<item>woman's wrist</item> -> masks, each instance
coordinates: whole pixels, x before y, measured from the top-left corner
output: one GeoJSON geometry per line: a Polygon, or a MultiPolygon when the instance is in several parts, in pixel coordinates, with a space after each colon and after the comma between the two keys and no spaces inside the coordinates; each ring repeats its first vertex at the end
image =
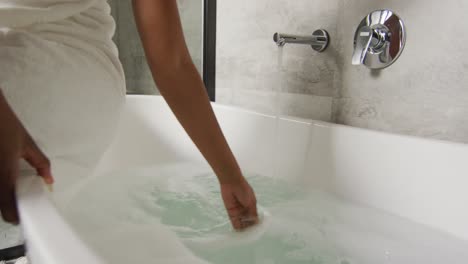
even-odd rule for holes
{"type": "Polygon", "coordinates": [[[216,173],[217,176],[220,183],[221,184],[234,184],[239,183],[245,180],[241,171],[239,167],[227,170],[223,170],[216,173]]]}

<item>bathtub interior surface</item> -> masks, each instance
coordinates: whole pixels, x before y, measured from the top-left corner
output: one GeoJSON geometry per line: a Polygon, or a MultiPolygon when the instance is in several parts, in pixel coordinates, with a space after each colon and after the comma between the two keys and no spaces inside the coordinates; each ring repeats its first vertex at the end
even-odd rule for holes
{"type": "MultiPolygon", "coordinates": [[[[463,158],[468,155],[468,147],[465,145],[376,132],[320,122],[283,117],[278,119],[273,117],[239,109],[215,104],[215,111],[225,134],[241,166],[244,171],[284,179],[291,183],[298,184],[313,191],[320,190],[362,206],[374,208],[464,240],[468,240],[468,230],[465,224],[468,220],[468,213],[463,209],[468,199],[463,187],[468,183],[464,176],[468,171],[463,158]]],[[[98,171],[100,175],[113,171],[150,166],[189,162],[206,163],[176,120],[163,100],[157,96],[128,96],[126,112],[114,144],[104,158],[98,171]]]]}
{"type": "Polygon", "coordinates": [[[286,263],[290,264],[331,263],[367,264],[382,263],[412,264],[417,263],[435,264],[444,263],[464,264],[468,256],[468,243],[431,228],[384,212],[343,201],[326,193],[302,188],[287,181],[245,172],[257,195],[261,224],[250,230],[240,233],[232,232],[221,201],[215,176],[207,166],[196,162],[180,162],[168,164],[120,170],[95,178],[71,205],[69,219],[80,235],[109,262],[119,264],[132,260],[138,263],[162,257],[181,256],[193,258],[192,253],[213,264],[262,263],[286,263]],[[130,251],[132,255],[130,260],[125,254],[130,251]]]}
{"type": "MultiPolygon", "coordinates": [[[[320,122],[268,116],[230,107],[214,104],[215,111],[225,134],[241,166],[243,171],[285,180],[293,184],[299,184],[305,189],[322,191],[351,202],[383,211],[455,237],[462,241],[468,241],[468,211],[464,210],[468,201],[468,194],[463,190],[468,183],[466,177],[468,170],[464,157],[468,156],[467,145],[421,139],[376,132],[320,122]]],[[[158,96],[133,96],[127,96],[127,105],[114,142],[103,158],[94,176],[87,177],[83,184],[74,189],[73,193],[80,194],[80,187],[110,172],[143,167],[182,163],[197,163],[207,167],[206,162],[181,127],[162,98],[158,96]]],[[[29,244],[29,248],[53,258],[54,252],[41,246],[44,241],[36,239],[48,231],[34,221],[41,213],[37,211],[22,209],[29,212],[26,237],[36,237],[29,244]]],[[[84,253],[85,245],[77,239],[71,242],[58,236],[55,241],[57,246],[67,242],[80,244],[84,253]]],[[[57,219],[60,227],[71,232],[65,220],[58,215],[57,219]]],[[[24,199],[29,206],[36,204],[30,200],[24,199]]],[[[157,238],[150,243],[165,243],[157,238]]],[[[346,241],[350,246],[354,241],[346,241]]],[[[88,263],[101,263],[97,260],[88,263]]],[[[90,250],[91,259],[95,259],[90,250]]],[[[39,264],[48,262],[35,261],[39,264]]]]}
{"type": "MultiPolygon", "coordinates": [[[[313,189],[322,189],[345,199],[382,210],[450,233],[468,241],[468,211],[463,209],[468,202],[468,193],[464,190],[468,183],[468,166],[466,160],[468,153],[468,145],[396,135],[307,120],[296,120],[285,117],[277,120],[273,117],[231,107],[213,104],[223,130],[243,170],[269,176],[282,177],[313,189]]],[[[128,96],[127,109],[114,144],[101,163],[100,173],[116,169],[174,162],[194,161],[205,162],[199,152],[191,142],[160,96],[128,96]]]]}

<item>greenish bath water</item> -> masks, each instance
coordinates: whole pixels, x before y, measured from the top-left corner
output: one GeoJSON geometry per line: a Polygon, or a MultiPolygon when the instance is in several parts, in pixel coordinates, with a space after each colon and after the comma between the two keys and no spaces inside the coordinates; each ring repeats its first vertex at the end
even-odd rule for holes
{"type": "Polygon", "coordinates": [[[300,234],[300,230],[284,233],[271,230],[272,219],[269,210],[273,210],[280,205],[306,198],[305,193],[289,185],[284,182],[252,174],[248,179],[257,193],[260,213],[262,224],[253,230],[249,230],[244,233],[234,233],[226,216],[225,209],[220,199],[220,195],[217,183],[213,179],[214,175],[210,173],[194,176],[192,184],[200,188],[197,192],[179,193],[155,188],[151,195],[154,199],[156,206],[162,209],[161,216],[161,222],[171,228],[195,254],[214,263],[298,263],[323,263],[335,254],[328,252],[305,252],[308,242],[300,234]],[[324,253],[330,253],[326,257],[324,253]]]}
{"type": "Polygon", "coordinates": [[[111,263],[198,263],[231,264],[245,263],[266,264],[362,264],[466,263],[468,243],[410,221],[375,210],[344,202],[326,193],[296,187],[284,181],[253,174],[247,177],[256,191],[262,220],[260,225],[244,232],[234,232],[229,223],[221,200],[217,180],[207,167],[196,164],[174,164],[150,168],[141,168],[112,173],[94,179],[71,203],[66,216],[81,235],[95,250],[111,263]]]}

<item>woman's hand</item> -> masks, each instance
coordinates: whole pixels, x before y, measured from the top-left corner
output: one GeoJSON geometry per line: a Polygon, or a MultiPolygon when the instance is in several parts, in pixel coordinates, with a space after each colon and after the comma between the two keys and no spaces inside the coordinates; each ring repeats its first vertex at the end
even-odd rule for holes
{"type": "Polygon", "coordinates": [[[237,230],[242,230],[258,223],[258,219],[257,210],[256,204],[257,204],[255,195],[253,190],[246,180],[242,177],[239,182],[221,184],[221,192],[224,203],[231,222],[233,227],[237,230]]]}
{"type": "Polygon", "coordinates": [[[0,211],[3,219],[8,222],[13,223],[19,223],[18,211],[16,206],[15,191],[16,182],[19,170],[19,161],[22,157],[33,167],[37,170],[38,175],[42,176],[47,184],[53,183],[50,167],[50,163],[47,158],[37,146],[11,109],[0,91],[0,211]]]}

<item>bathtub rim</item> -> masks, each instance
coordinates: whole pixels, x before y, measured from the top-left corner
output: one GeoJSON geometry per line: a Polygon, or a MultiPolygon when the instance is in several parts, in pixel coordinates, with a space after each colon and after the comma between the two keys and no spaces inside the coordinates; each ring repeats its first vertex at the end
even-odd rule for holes
{"type": "MultiPolygon", "coordinates": [[[[468,149],[468,143],[432,138],[418,136],[385,131],[347,125],[318,120],[298,117],[287,115],[278,115],[279,119],[286,121],[294,122],[318,126],[321,127],[338,128],[345,129],[349,131],[363,132],[372,135],[384,135],[396,138],[415,140],[421,142],[441,144],[463,147],[468,149]]],[[[267,118],[276,119],[275,115],[264,113],[249,109],[243,108],[239,106],[225,104],[216,102],[211,102],[212,105],[215,111],[215,115],[217,109],[235,111],[239,112],[267,118]]],[[[127,102],[132,102],[138,100],[156,100],[166,105],[167,104],[161,95],[155,95],[127,94],[126,97],[127,102]]]]}

